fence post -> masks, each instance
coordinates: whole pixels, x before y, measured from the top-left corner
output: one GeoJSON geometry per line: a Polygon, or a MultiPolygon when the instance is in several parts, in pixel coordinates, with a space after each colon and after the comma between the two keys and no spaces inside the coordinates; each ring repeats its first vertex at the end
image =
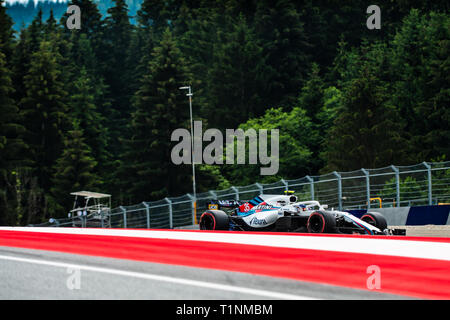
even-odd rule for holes
{"type": "Polygon", "coordinates": [[[235,196],[236,200],[239,200],[239,193],[238,189],[234,186],[231,186],[231,188],[234,192],[235,190],[235,196]]]}
{"type": "Polygon", "coordinates": [[[286,193],[289,189],[288,184],[288,182],[283,179],[281,179],[282,184],[283,183],[285,187],[285,188],[286,193]]]}
{"type": "Polygon", "coordinates": [[[263,194],[263,186],[261,184],[257,183],[254,184],[258,187],[258,188],[260,192],[260,194],[263,194]]]}
{"type": "Polygon", "coordinates": [[[367,209],[370,209],[371,205],[370,200],[370,185],[369,172],[365,169],[363,168],[361,169],[364,174],[365,174],[366,178],[366,191],[367,205],[367,209]]]}
{"type": "Polygon", "coordinates": [[[150,209],[149,211],[150,206],[145,201],[141,203],[145,204],[144,205],[146,209],[145,208],[146,212],[147,228],[148,229],[150,229],[150,209]]]}
{"type": "Polygon", "coordinates": [[[391,167],[395,173],[396,179],[396,197],[397,207],[400,207],[400,181],[399,172],[398,168],[397,168],[393,165],[391,165],[391,167]]]}
{"type": "Polygon", "coordinates": [[[123,212],[123,218],[124,228],[127,228],[127,220],[126,209],[122,206],[120,206],[120,208],[123,212]]]}
{"type": "Polygon", "coordinates": [[[196,206],[195,199],[190,193],[186,194],[189,198],[191,202],[191,208],[192,214],[191,212],[192,218],[192,225],[195,225],[196,223],[196,206]]]}
{"type": "Polygon", "coordinates": [[[432,205],[432,182],[431,167],[427,162],[423,162],[424,166],[427,168],[428,182],[428,204],[431,205],[432,205]]]}
{"type": "Polygon", "coordinates": [[[308,175],[307,174],[306,178],[310,183],[310,188],[311,200],[315,200],[314,186],[314,182],[313,178],[312,178],[308,175]]]}
{"type": "Polygon", "coordinates": [[[342,183],[340,174],[338,172],[334,171],[333,174],[337,177],[338,181],[338,198],[339,210],[342,211],[342,183]]]}
{"type": "Polygon", "coordinates": [[[166,197],[164,200],[168,203],[169,207],[169,228],[172,229],[173,229],[173,218],[172,213],[173,215],[172,208],[172,201],[166,197]]]}

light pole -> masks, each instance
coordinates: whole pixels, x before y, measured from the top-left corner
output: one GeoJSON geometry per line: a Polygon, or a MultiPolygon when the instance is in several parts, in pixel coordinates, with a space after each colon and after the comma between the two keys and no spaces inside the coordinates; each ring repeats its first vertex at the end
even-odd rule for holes
{"type": "Polygon", "coordinates": [[[196,221],[196,183],[195,174],[194,153],[194,141],[193,126],[192,105],[192,98],[193,94],[190,86],[179,87],[180,90],[188,90],[188,93],[185,95],[189,97],[190,116],[191,132],[191,154],[192,166],[193,186],[194,207],[194,211],[195,219],[196,221]]]}

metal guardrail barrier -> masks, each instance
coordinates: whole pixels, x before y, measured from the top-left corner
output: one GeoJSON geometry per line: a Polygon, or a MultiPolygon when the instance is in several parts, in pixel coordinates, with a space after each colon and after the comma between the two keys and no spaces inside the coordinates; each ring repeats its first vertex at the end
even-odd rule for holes
{"type": "MultiPolygon", "coordinates": [[[[292,189],[300,200],[317,200],[324,204],[328,204],[329,208],[335,208],[340,210],[388,207],[427,205],[450,202],[450,161],[436,163],[424,162],[420,164],[409,166],[391,166],[374,169],[364,169],[348,172],[335,172],[318,176],[308,176],[298,179],[280,181],[268,184],[255,183],[247,186],[233,186],[225,190],[211,190],[207,192],[198,194],[195,200],[190,193],[183,196],[142,203],[130,206],[122,206],[111,209],[102,227],[123,228],[153,228],[157,229],[176,228],[196,224],[200,217],[209,199],[231,199],[245,200],[250,199],[260,194],[279,194],[292,189]]],[[[60,220],[52,219],[46,223],[35,226],[46,226],[73,227],[75,218],[78,226],[89,227],[92,221],[89,216],[60,220]]]]}

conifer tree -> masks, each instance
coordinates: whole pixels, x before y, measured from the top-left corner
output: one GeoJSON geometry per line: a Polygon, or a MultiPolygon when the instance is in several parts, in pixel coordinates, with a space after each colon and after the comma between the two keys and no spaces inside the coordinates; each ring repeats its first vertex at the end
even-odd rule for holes
{"type": "Polygon", "coordinates": [[[374,168],[386,166],[393,163],[398,164],[403,164],[408,161],[405,152],[408,142],[404,139],[402,123],[397,110],[392,104],[385,84],[379,80],[368,65],[362,67],[358,77],[352,81],[344,93],[343,106],[336,119],[333,127],[329,133],[326,143],[325,157],[327,161],[326,171],[349,171],[361,168],[374,168]]]}
{"type": "Polygon", "coordinates": [[[310,58],[306,52],[309,45],[300,16],[292,2],[288,0],[263,0],[257,2],[257,10],[255,14],[255,26],[258,39],[258,43],[263,49],[263,54],[265,58],[268,69],[266,87],[264,98],[266,106],[271,107],[277,107],[281,106],[287,108],[294,104],[296,99],[305,79],[305,72],[308,68],[310,58]]]}
{"type": "Polygon", "coordinates": [[[308,115],[313,121],[317,121],[317,116],[321,109],[323,105],[324,84],[322,79],[320,75],[320,70],[318,64],[314,63],[312,65],[310,74],[308,79],[303,87],[300,92],[299,100],[299,104],[306,110],[308,115]]]}
{"type": "MultiPolygon", "coordinates": [[[[83,33],[87,34],[91,39],[98,39],[102,34],[104,25],[102,20],[102,16],[98,8],[96,3],[92,0],[74,0],[70,3],[79,7],[81,14],[81,29],[75,29],[71,32],[83,33]]],[[[60,23],[62,26],[66,26],[66,22],[69,15],[67,13],[62,16],[60,23]]],[[[69,33],[72,31],[65,28],[69,33]]]]}
{"type": "Polygon", "coordinates": [[[101,116],[104,118],[110,119],[114,114],[110,108],[111,104],[110,97],[108,93],[108,87],[105,83],[103,76],[98,69],[97,58],[91,44],[91,40],[89,39],[87,34],[80,34],[72,33],[68,41],[71,45],[70,50],[67,54],[69,62],[67,64],[70,69],[69,92],[77,93],[77,88],[74,88],[73,84],[77,83],[80,76],[85,73],[92,85],[93,102],[101,116]]]}
{"type": "Polygon", "coordinates": [[[127,56],[126,56],[130,42],[132,28],[129,19],[128,12],[128,8],[124,0],[114,0],[115,6],[111,7],[108,11],[109,16],[105,20],[105,28],[106,32],[105,37],[105,43],[107,47],[108,57],[106,75],[105,79],[109,85],[112,93],[118,96],[119,101],[124,98],[121,96],[124,95],[123,90],[127,88],[128,76],[127,56]]]}
{"type": "MultiPolygon", "coordinates": [[[[73,0],[70,4],[76,5],[80,8],[81,16],[81,28],[70,30],[65,27],[67,19],[70,15],[66,13],[62,16],[60,22],[66,35],[66,38],[70,38],[71,35],[77,37],[83,35],[90,41],[90,45],[96,57],[95,62],[96,67],[95,72],[103,75],[106,67],[106,60],[109,54],[108,51],[109,48],[104,43],[105,23],[95,1],[91,0],[73,0]]],[[[74,38],[72,37],[71,41],[73,42],[74,38]]]]}
{"type": "Polygon", "coordinates": [[[51,169],[55,161],[59,156],[62,150],[64,132],[71,128],[67,116],[67,92],[64,90],[65,86],[61,79],[61,69],[58,63],[58,53],[54,51],[50,43],[45,41],[41,43],[40,50],[32,54],[30,66],[28,73],[24,78],[24,85],[26,92],[20,103],[21,112],[24,118],[24,124],[26,128],[24,135],[24,140],[30,148],[30,157],[34,164],[35,172],[40,185],[45,190],[49,190],[50,184],[51,169]]]}
{"type": "Polygon", "coordinates": [[[107,132],[105,126],[105,119],[99,112],[95,103],[95,92],[94,85],[89,76],[86,69],[82,68],[79,73],[78,77],[74,83],[73,87],[74,91],[70,96],[68,104],[69,106],[71,119],[77,122],[78,126],[83,132],[85,143],[90,147],[93,158],[101,164],[105,165],[108,159],[107,148],[107,132]]]}
{"type": "Polygon", "coordinates": [[[213,119],[207,119],[213,115],[217,119],[214,112],[219,111],[213,106],[214,100],[218,97],[213,97],[208,86],[212,84],[209,79],[212,76],[214,60],[214,45],[221,46],[218,41],[218,35],[224,32],[219,28],[224,27],[230,27],[225,23],[221,24],[220,21],[224,22],[221,16],[216,10],[206,8],[202,8],[197,10],[190,10],[186,12],[181,12],[185,15],[179,17],[175,26],[175,31],[178,35],[177,39],[179,44],[179,47],[187,61],[188,68],[193,78],[193,86],[195,87],[196,97],[195,102],[200,115],[213,126],[218,127],[222,127],[224,123],[219,124],[213,119]],[[186,26],[179,26],[184,21],[186,26]]]}
{"type": "Polygon", "coordinates": [[[390,77],[393,81],[393,99],[400,109],[402,116],[406,121],[405,130],[410,140],[411,154],[416,156],[414,163],[432,159],[449,153],[450,132],[446,123],[450,116],[449,109],[450,95],[448,87],[449,55],[450,49],[449,40],[449,33],[450,19],[448,15],[433,13],[426,15],[417,10],[411,10],[393,39],[390,70],[390,77]]]}
{"type": "Polygon", "coordinates": [[[26,161],[22,161],[26,152],[26,146],[20,136],[24,131],[19,114],[13,80],[13,61],[15,46],[13,26],[12,20],[6,12],[3,0],[0,0],[0,225],[15,225],[19,222],[17,207],[20,207],[20,200],[17,196],[15,185],[16,181],[15,174],[18,168],[26,165],[26,161]]]}
{"type": "Polygon", "coordinates": [[[152,30],[153,34],[157,36],[162,34],[169,24],[169,20],[171,17],[169,7],[165,1],[151,0],[144,0],[139,11],[137,15],[139,24],[144,27],[152,30]]]}
{"type": "Polygon", "coordinates": [[[171,133],[178,128],[188,128],[189,110],[186,97],[178,88],[188,84],[189,77],[185,62],[170,31],[166,28],[160,46],[156,47],[152,53],[153,58],[148,65],[147,73],[141,81],[141,85],[135,96],[135,111],[132,115],[131,130],[131,138],[125,142],[126,152],[123,158],[123,190],[128,190],[128,201],[144,201],[154,199],[159,199],[165,196],[184,193],[191,189],[189,181],[189,166],[175,166],[171,160],[171,133]]]}
{"type": "Polygon", "coordinates": [[[45,23],[43,20],[43,14],[42,9],[39,9],[39,10],[36,16],[31,23],[28,29],[29,34],[30,48],[31,52],[36,52],[40,47],[40,43],[42,40],[44,36],[45,30],[45,23]]]}
{"type": "Polygon", "coordinates": [[[49,16],[45,23],[44,30],[45,34],[57,32],[56,31],[58,27],[55,17],[54,16],[53,11],[51,8],[49,16]]]}
{"type": "Polygon", "coordinates": [[[0,0],[0,50],[5,56],[5,61],[7,62],[11,61],[12,56],[14,47],[14,32],[12,28],[13,22],[10,16],[6,12],[6,8],[4,4],[4,0],[0,0]]]}
{"type": "Polygon", "coordinates": [[[418,140],[415,151],[419,154],[420,158],[432,161],[433,158],[450,155],[450,129],[448,125],[450,122],[450,42],[450,18],[448,15],[432,13],[430,21],[426,28],[427,33],[433,35],[434,40],[427,48],[429,55],[429,61],[428,80],[426,86],[425,100],[418,105],[417,112],[425,116],[425,127],[421,136],[418,140]]]}
{"type": "MultiPolygon", "coordinates": [[[[139,87],[139,79],[141,79],[147,71],[145,67],[152,58],[151,53],[161,40],[163,31],[169,26],[169,13],[168,4],[163,1],[153,0],[143,0],[136,17],[137,23],[137,30],[132,33],[129,51],[129,59],[126,61],[130,67],[130,71],[134,73],[134,78],[136,81],[131,86],[135,93],[139,87]]],[[[171,2],[170,6],[175,5],[175,2],[171,2]]]]}
{"type": "Polygon", "coordinates": [[[261,48],[257,46],[254,32],[248,25],[244,16],[240,15],[237,19],[228,20],[228,29],[221,33],[214,47],[213,60],[209,69],[206,89],[209,99],[210,106],[203,114],[212,128],[235,128],[241,123],[246,121],[250,118],[261,116],[264,112],[264,104],[259,95],[264,89],[265,65],[261,48]]]}
{"type": "Polygon", "coordinates": [[[310,137],[306,144],[311,151],[313,155],[311,163],[311,168],[314,173],[323,167],[323,162],[320,157],[321,147],[321,142],[324,137],[324,129],[321,117],[320,117],[324,104],[324,83],[319,73],[320,72],[319,67],[316,63],[313,63],[309,77],[302,89],[301,89],[297,105],[301,108],[306,111],[306,115],[312,120],[312,127],[310,133],[310,137]]]}
{"type": "Polygon", "coordinates": [[[42,20],[42,12],[40,9],[36,16],[28,27],[21,30],[19,40],[14,49],[14,54],[12,58],[13,68],[13,74],[12,78],[15,90],[14,97],[16,101],[20,101],[25,95],[24,78],[30,68],[31,58],[32,54],[38,51],[44,34],[44,24],[42,20]]]}
{"type": "MultiPolygon", "coordinates": [[[[125,134],[124,129],[130,118],[131,111],[130,104],[130,99],[132,95],[130,83],[133,75],[128,64],[127,54],[129,48],[132,29],[129,21],[127,5],[124,0],[114,0],[115,5],[108,10],[109,17],[106,17],[104,42],[107,48],[108,55],[106,59],[104,77],[106,86],[108,86],[109,98],[113,112],[109,117],[110,125],[111,141],[118,141],[118,137],[125,134]]],[[[118,144],[114,144],[113,153],[117,153],[120,149],[118,144]]]]}
{"type": "Polygon", "coordinates": [[[83,131],[76,119],[73,124],[73,129],[68,132],[64,142],[64,150],[60,157],[56,160],[53,171],[51,192],[52,200],[50,205],[52,217],[64,217],[70,208],[71,201],[70,192],[81,190],[93,190],[102,183],[95,173],[95,167],[97,163],[92,156],[90,147],[87,145],[83,136],[83,131]]]}
{"type": "Polygon", "coordinates": [[[20,159],[19,151],[23,151],[24,146],[23,143],[19,137],[19,133],[23,132],[23,128],[20,124],[19,110],[16,103],[12,98],[14,90],[11,79],[11,71],[7,68],[4,54],[0,52],[0,115],[1,113],[0,122],[0,176],[4,175],[6,170],[11,167],[9,160],[16,160],[20,159]]]}
{"type": "Polygon", "coordinates": [[[14,210],[16,198],[12,186],[14,183],[14,172],[15,168],[24,164],[19,160],[25,155],[26,147],[20,138],[20,134],[23,132],[23,128],[20,124],[18,109],[16,103],[12,98],[12,94],[14,90],[12,86],[11,76],[11,72],[8,68],[5,61],[5,56],[0,50],[0,144],[0,225],[7,225],[15,224],[17,220],[14,210]]]}

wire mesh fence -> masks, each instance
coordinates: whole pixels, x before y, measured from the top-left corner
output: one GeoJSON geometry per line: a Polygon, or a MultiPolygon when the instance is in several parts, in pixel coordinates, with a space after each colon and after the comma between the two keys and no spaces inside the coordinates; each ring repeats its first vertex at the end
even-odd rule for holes
{"type": "Polygon", "coordinates": [[[364,169],[348,172],[335,172],[318,176],[307,176],[302,178],[290,180],[282,180],[268,184],[255,183],[247,186],[234,186],[224,190],[212,190],[198,194],[195,199],[191,194],[128,206],[122,206],[112,209],[101,219],[83,216],[60,220],[50,219],[50,221],[38,226],[77,227],[130,228],[141,228],[170,229],[197,224],[202,213],[207,206],[207,202],[212,199],[225,199],[248,200],[260,194],[281,194],[286,190],[292,190],[300,201],[316,200],[338,210],[427,205],[434,205],[450,202],[450,161],[446,162],[432,163],[425,162],[410,166],[391,166],[374,169],[364,169]]]}

